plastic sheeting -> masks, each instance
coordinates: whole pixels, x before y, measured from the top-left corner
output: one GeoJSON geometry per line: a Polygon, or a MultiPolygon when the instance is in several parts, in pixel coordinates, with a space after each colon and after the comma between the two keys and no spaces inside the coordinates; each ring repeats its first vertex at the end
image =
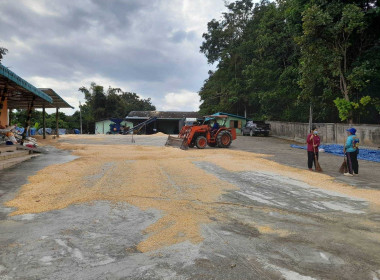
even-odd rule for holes
{"type": "MultiPolygon", "coordinates": [[[[376,162],[380,162],[380,150],[375,150],[369,149],[359,148],[359,152],[358,159],[372,161],[376,162]]],[[[331,145],[320,145],[319,147],[320,149],[324,149],[326,153],[330,153],[339,156],[344,156],[343,149],[343,145],[333,144],[329,144],[331,145]]],[[[304,149],[306,150],[307,146],[293,145],[289,145],[293,148],[304,149]]]]}
{"type": "MultiPolygon", "coordinates": [[[[45,130],[46,134],[50,135],[52,133],[52,129],[50,128],[45,128],[45,130]]],[[[42,135],[43,133],[43,128],[41,128],[38,130],[38,134],[42,135]]]]}

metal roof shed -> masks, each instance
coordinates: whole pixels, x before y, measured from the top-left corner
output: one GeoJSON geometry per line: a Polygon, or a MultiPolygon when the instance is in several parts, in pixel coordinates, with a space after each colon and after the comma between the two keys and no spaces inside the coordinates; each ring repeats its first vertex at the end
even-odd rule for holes
{"type": "Polygon", "coordinates": [[[58,128],[59,130],[58,123],[58,114],[59,108],[70,108],[74,109],[74,107],[70,105],[53,90],[54,89],[48,88],[39,88],[41,91],[48,95],[52,98],[53,102],[52,104],[43,104],[42,108],[43,110],[43,136],[44,140],[46,138],[46,134],[45,130],[46,126],[45,117],[45,108],[56,108],[56,136],[59,137],[58,128]]]}
{"type": "MultiPolygon", "coordinates": [[[[6,99],[7,109],[28,109],[28,114],[26,126],[27,128],[29,124],[31,112],[34,108],[41,108],[43,109],[44,139],[45,137],[45,108],[56,108],[56,124],[57,137],[58,135],[58,112],[59,108],[74,108],[63,99],[53,90],[49,88],[44,88],[38,89],[1,64],[0,65],[0,116],[2,109],[2,105],[6,99]]],[[[25,133],[26,135],[26,128],[25,133]]]]}
{"type": "Polygon", "coordinates": [[[28,109],[32,101],[37,102],[51,104],[54,100],[46,94],[29,83],[1,64],[0,65],[0,87],[1,97],[3,100],[7,99],[8,104],[8,108],[15,109],[28,109]]]}
{"type": "MultiPolygon", "coordinates": [[[[28,114],[25,126],[28,127],[30,122],[31,112],[34,107],[34,103],[46,104],[50,104],[53,102],[52,98],[26,81],[4,66],[0,63],[0,117],[3,112],[4,104],[6,109],[28,109],[28,114]]],[[[26,136],[26,128],[23,134],[23,140],[26,136]]]]}

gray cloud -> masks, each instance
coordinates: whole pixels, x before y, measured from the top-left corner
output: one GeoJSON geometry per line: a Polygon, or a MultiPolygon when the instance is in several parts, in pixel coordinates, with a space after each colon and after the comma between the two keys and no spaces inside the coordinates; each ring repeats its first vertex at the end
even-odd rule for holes
{"type": "Polygon", "coordinates": [[[91,79],[106,86],[120,87],[127,91],[134,91],[145,98],[150,97],[158,108],[168,108],[168,96],[185,95],[188,99],[190,92],[198,91],[207,75],[208,66],[205,59],[198,51],[202,40],[201,35],[206,29],[206,23],[215,17],[219,17],[223,8],[223,0],[173,0],[169,1],[163,0],[144,1],[136,0],[87,0],[75,1],[53,0],[1,0],[0,5],[0,46],[8,47],[9,53],[2,62],[25,79],[35,83],[39,87],[55,87],[56,91],[71,100],[77,100],[77,89],[82,86],[88,86],[91,79]]]}

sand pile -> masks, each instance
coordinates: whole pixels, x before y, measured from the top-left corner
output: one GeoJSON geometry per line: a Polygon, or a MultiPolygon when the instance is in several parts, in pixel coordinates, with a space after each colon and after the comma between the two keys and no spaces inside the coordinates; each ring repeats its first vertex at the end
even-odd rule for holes
{"type": "MultiPolygon", "coordinates": [[[[17,197],[5,204],[16,209],[11,215],[31,213],[36,213],[64,208],[75,203],[83,203],[98,200],[105,200],[115,202],[126,202],[142,209],[154,208],[160,210],[163,217],[146,229],[147,239],[138,244],[138,249],[143,252],[189,240],[194,243],[202,240],[200,229],[200,224],[212,222],[209,217],[222,219],[220,199],[222,194],[236,187],[200,169],[192,162],[199,161],[210,162],[233,172],[242,171],[264,171],[279,174],[308,183],[313,186],[338,192],[365,199],[380,206],[380,192],[373,190],[359,190],[349,186],[334,182],[332,177],[321,174],[284,166],[269,160],[263,155],[224,149],[209,149],[203,150],[191,149],[187,151],[172,148],[118,145],[107,146],[95,145],[76,145],[54,142],[58,147],[72,150],[79,158],[71,162],[47,167],[28,179],[30,183],[23,186],[17,197]]],[[[263,232],[271,232],[268,228],[263,228],[263,232]]]]}
{"type": "Polygon", "coordinates": [[[160,132],[153,134],[155,136],[169,136],[167,134],[160,132]]]}

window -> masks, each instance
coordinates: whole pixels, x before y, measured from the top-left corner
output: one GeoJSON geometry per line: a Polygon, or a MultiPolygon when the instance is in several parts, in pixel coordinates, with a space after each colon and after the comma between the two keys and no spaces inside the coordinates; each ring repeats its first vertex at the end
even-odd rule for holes
{"type": "Polygon", "coordinates": [[[242,123],[239,119],[239,121],[235,120],[230,120],[230,128],[238,128],[240,129],[242,125],[242,123]]]}

